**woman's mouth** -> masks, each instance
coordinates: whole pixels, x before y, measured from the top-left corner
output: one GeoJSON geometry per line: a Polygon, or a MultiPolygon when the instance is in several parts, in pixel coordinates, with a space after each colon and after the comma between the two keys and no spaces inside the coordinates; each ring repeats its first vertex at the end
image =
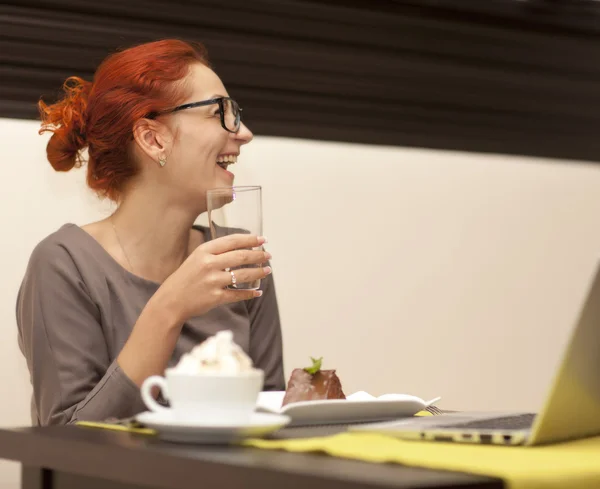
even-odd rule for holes
{"type": "Polygon", "coordinates": [[[221,155],[217,157],[217,159],[216,164],[221,168],[225,170],[227,170],[228,165],[235,164],[237,161],[237,155],[231,154],[227,155],[221,155]]]}

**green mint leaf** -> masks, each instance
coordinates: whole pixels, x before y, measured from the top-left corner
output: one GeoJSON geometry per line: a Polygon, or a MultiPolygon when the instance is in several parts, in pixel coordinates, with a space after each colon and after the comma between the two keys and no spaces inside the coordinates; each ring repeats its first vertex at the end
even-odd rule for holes
{"type": "Polygon", "coordinates": [[[313,363],[312,366],[303,369],[307,372],[312,375],[316,374],[321,369],[322,363],[323,358],[321,357],[317,359],[310,357],[313,363]]]}

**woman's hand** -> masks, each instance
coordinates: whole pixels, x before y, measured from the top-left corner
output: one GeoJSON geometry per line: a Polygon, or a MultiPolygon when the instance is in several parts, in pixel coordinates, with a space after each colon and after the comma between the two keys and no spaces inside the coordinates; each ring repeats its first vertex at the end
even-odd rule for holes
{"type": "Polygon", "coordinates": [[[225,287],[232,284],[232,275],[226,269],[242,266],[255,265],[257,267],[242,268],[235,271],[236,283],[243,283],[261,279],[271,273],[270,267],[259,266],[270,260],[271,255],[263,250],[251,250],[265,243],[265,238],[244,234],[233,234],[204,243],[196,248],[181,265],[161,286],[162,292],[168,295],[171,308],[180,321],[204,314],[218,305],[251,299],[260,296],[263,292],[256,290],[232,290],[225,287]]]}

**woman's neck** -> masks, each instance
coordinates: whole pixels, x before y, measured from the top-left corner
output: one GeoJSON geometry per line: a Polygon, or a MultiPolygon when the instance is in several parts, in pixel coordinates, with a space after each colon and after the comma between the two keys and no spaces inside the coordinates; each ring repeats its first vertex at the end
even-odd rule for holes
{"type": "Polygon", "coordinates": [[[126,194],[118,209],[108,220],[123,255],[131,272],[142,277],[161,283],[180,266],[187,257],[202,241],[202,233],[192,232],[192,227],[197,215],[182,206],[167,202],[162,196],[133,191],[126,194]]]}

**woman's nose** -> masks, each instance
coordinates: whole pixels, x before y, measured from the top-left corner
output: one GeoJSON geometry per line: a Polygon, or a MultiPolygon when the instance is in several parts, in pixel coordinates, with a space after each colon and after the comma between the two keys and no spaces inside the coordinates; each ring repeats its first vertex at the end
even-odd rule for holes
{"type": "Polygon", "coordinates": [[[242,122],[241,121],[239,131],[235,134],[236,139],[242,144],[246,144],[250,142],[253,138],[253,134],[247,126],[242,122]]]}

